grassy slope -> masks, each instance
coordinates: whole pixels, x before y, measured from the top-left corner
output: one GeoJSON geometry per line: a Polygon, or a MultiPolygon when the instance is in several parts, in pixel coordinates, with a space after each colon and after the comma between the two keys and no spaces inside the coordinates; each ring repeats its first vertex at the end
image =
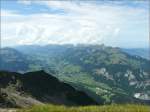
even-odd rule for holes
{"type": "Polygon", "coordinates": [[[111,105],[97,106],[93,106],[77,107],[69,107],[61,106],[51,105],[35,106],[32,107],[27,109],[18,110],[18,112],[150,112],[150,106],[142,105],[135,105],[131,104],[128,104],[124,105],[111,105]]]}

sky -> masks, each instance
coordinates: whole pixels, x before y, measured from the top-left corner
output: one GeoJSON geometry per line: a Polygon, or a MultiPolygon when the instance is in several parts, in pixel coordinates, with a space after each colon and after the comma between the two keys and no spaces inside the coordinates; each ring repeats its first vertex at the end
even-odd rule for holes
{"type": "Polygon", "coordinates": [[[75,44],[73,45],[82,44],[104,44],[108,46],[120,47],[127,48],[145,48],[149,46],[149,5],[148,0],[118,0],[114,1],[106,0],[89,0],[85,1],[81,0],[70,0],[66,1],[52,0],[1,0],[1,45],[5,47],[5,46],[28,45],[36,45],[59,44],[75,44]]]}

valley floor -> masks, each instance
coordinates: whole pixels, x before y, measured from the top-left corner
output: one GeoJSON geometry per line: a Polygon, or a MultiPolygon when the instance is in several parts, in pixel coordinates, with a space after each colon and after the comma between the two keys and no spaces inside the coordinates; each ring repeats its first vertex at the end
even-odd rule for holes
{"type": "Polygon", "coordinates": [[[76,107],[68,107],[64,106],[48,105],[44,105],[40,106],[39,104],[39,106],[37,105],[30,108],[21,109],[17,110],[11,109],[5,110],[7,109],[0,109],[0,112],[150,112],[150,106],[142,105],[127,104],[125,105],[112,105],[96,106],[92,106],[76,107]]]}

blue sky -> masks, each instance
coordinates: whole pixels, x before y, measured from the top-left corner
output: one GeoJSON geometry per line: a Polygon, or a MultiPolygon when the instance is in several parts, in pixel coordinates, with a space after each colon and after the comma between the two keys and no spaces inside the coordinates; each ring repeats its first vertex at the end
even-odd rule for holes
{"type": "Polygon", "coordinates": [[[1,0],[1,32],[2,46],[30,45],[36,44],[40,45],[53,44],[104,44],[111,46],[129,48],[140,48],[140,47],[144,48],[149,46],[149,13],[148,0],[137,0],[132,1],[130,0],[118,1],[102,1],[96,0],[98,1],[78,1],[80,0],[72,1],[52,1],[30,0],[1,0]]]}

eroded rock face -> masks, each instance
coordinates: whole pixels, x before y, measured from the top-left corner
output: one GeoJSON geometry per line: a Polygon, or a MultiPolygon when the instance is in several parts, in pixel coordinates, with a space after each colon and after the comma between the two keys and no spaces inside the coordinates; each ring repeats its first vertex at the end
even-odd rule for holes
{"type": "Polygon", "coordinates": [[[104,77],[108,80],[114,80],[112,75],[111,75],[107,72],[106,68],[100,68],[98,69],[94,69],[95,74],[100,77],[104,77]]]}
{"type": "Polygon", "coordinates": [[[134,97],[142,100],[150,100],[150,94],[148,93],[136,93],[135,92],[134,97]]]}

